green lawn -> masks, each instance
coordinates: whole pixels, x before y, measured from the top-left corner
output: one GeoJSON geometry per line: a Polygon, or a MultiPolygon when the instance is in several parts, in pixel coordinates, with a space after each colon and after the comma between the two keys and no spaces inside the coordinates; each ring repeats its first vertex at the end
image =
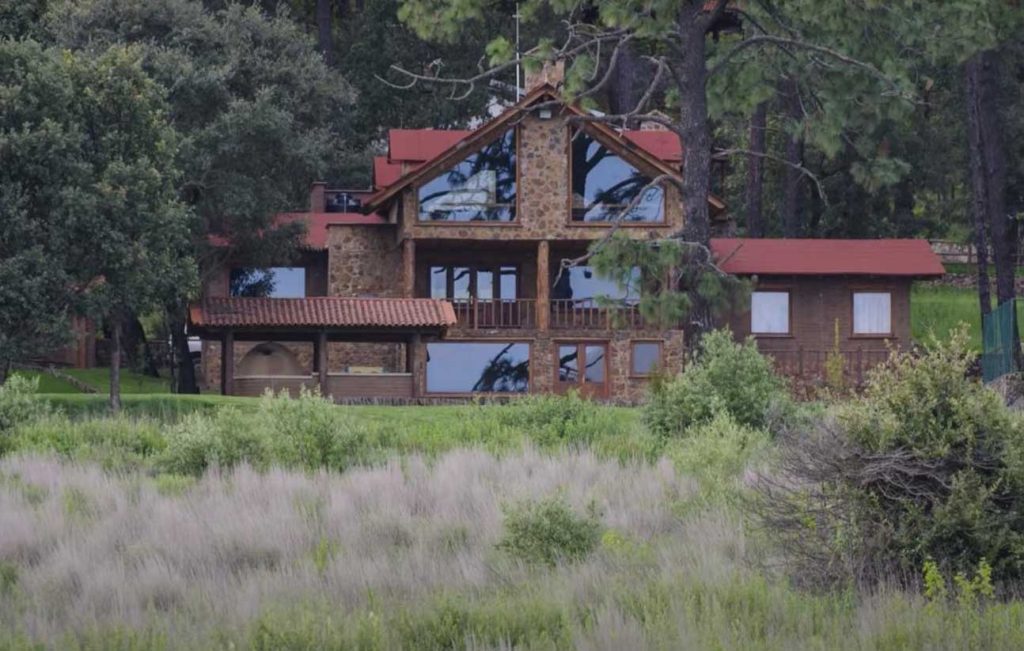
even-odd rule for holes
{"type": "MultiPolygon", "coordinates": [[[[122,370],[121,377],[121,390],[123,394],[165,394],[170,393],[170,380],[166,377],[156,378],[127,370],[122,370]]],[[[21,370],[14,372],[26,377],[39,377],[39,392],[50,394],[75,394],[80,393],[79,389],[65,380],[40,371],[21,370]]],[[[69,375],[103,393],[107,392],[109,387],[109,369],[105,368],[75,369],[59,369],[62,374],[69,375]]]]}
{"type": "MultiPolygon", "coordinates": [[[[925,341],[931,332],[943,338],[962,321],[969,325],[972,347],[980,351],[982,346],[979,304],[975,289],[963,289],[941,286],[918,285],[912,291],[911,304],[912,336],[917,341],[925,341]]],[[[1024,302],[1019,302],[1018,307],[1018,317],[1024,319],[1024,302]]]]}

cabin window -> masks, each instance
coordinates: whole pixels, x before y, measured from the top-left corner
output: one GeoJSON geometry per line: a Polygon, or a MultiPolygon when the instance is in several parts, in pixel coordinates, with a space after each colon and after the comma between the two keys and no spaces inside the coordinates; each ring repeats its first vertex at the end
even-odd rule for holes
{"type": "Polygon", "coordinates": [[[653,178],[644,174],[588,134],[585,130],[579,129],[571,133],[571,217],[574,222],[605,223],[619,221],[629,223],[664,222],[664,190],[660,187],[647,187],[653,178]]]}
{"type": "Polygon", "coordinates": [[[661,365],[662,343],[655,341],[634,341],[631,345],[631,375],[640,377],[652,375],[661,365]]]}
{"type": "Polygon", "coordinates": [[[436,342],[427,344],[427,356],[426,379],[427,391],[433,393],[521,393],[529,390],[529,365],[530,347],[528,343],[506,342],[436,342]]]}
{"type": "Polygon", "coordinates": [[[306,269],[302,267],[271,267],[267,268],[236,268],[231,270],[230,277],[230,296],[237,297],[301,298],[306,296],[306,269]]]}
{"type": "Polygon", "coordinates": [[[853,292],[853,334],[858,335],[888,335],[892,333],[891,320],[891,294],[887,292],[853,292]]]}
{"type": "Polygon", "coordinates": [[[510,222],[516,218],[516,131],[512,128],[502,136],[420,187],[418,192],[419,210],[419,220],[429,222],[510,222]]]}
{"type": "Polygon", "coordinates": [[[597,307],[599,297],[635,306],[639,302],[641,273],[638,267],[632,268],[630,280],[624,285],[619,283],[617,279],[608,278],[600,275],[591,266],[577,266],[564,269],[552,287],[551,296],[553,300],[571,301],[575,307],[597,307]]]}
{"type": "Polygon", "coordinates": [[[790,333],[790,294],[786,291],[754,291],[751,296],[751,333],[756,334],[768,334],[781,335],[790,333]]]}
{"type": "Polygon", "coordinates": [[[513,300],[517,299],[518,269],[515,265],[504,265],[493,267],[471,266],[438,266],[429,267],[430,279],[430,297],[435,299],[458,300],[464,301],[473,298],[480,300],[513,300]]]}

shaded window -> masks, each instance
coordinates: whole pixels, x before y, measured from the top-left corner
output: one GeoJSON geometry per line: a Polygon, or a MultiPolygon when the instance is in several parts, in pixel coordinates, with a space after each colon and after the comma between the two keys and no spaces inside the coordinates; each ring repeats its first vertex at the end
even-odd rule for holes
{"type": "Polygon", "coordinates": [[[565,269],[552,287],[551,298],[555,300],[566,300],[571,299],[575,307],[594,307],[598,305],[596,298],[602,297],[612,300],[624,302],[631,305],[639,302],[640,282],[640,268],[633,268],[631,279],[627,285],[621,285],[616,280],[601,276],[590,266],[577,266],[565,269]]]}
{"type": "Polygon", "coordinates": [[[237,297],[301,298],[306,296],[306,269],[302,267],[272,267],[268,268],[236,268],[231,270],[230,279],[230,295],[237,297]]]}
{"type": "Polygon", "coordinates": [[[515,219],[516,209],[516,129],[511,129],[500,138],[465,159],[454,167],[431,180],[419,188],[419,221],[448,221],[452,222],[485,221],[509,222],[515,219]]]}
{"type": "Polygon", "coordinates": [[[430,276],[430,298],[457,300],[467,300],[474,297],[480,300],[515,300],[517,296],[517,281],[518,269],[514,266],[488,267],[466,266],[431,266],[429,270],[430,276]],[[500,278],[500,282],[495,282],[496,276],[500,278]]]}
{"type": "Polygon", "coordinates": [[[884,335],[891,335],[891,294],[887,292],[854,292],[853,297],[853,334],[884,335]]]}
{"type": "Polygon", "coordinates": [[[529,345],[525,343],[492,342],[437,342],[427,344],[427,362],[426,377],[427,391],[435,393],[514,392],[526,392],[529,387],[529,345]]]}
{"type": "Polygon", "coordinates": [[[585,130],[577,130],[572,134],[571,157],[571,215],[573,221],[582,222],[664,222],[664,190],[660,187],[646,188],[652,179],[635,168],[588,134],[585,130]],[[631,209],[623,213],[626,208],[632,205],[631,209]]]}
{"type": "Polygon", "coordinates": [[[604,344],[566,343],[558,345],[558,383],[573,384],[586,384],[601,385],[605,383],[607,372],[607,348],[604,344]]]}
{"type": "Polygon", "coordinates": [[[786,291],[756,291],[751,293],[751,332],[755,334],[790,334],[790,294],[786,291]]]}
{"type": "Polygon", "coordinates": [[[647,376],[653,374],[661,365],[661,342],[633,342],[631,353],[631,373],[635,376],[647,376]]]}

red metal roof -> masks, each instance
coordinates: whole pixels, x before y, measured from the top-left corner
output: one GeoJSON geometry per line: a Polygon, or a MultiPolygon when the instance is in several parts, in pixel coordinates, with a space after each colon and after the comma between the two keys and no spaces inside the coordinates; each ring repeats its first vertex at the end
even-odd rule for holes
{"type": "MultiPolygon", "coordinates": [[[[306,222],[306,232],[303,246],[310,249],[323,250],[328,247],[328,227],[336,225],[385,225],[389,223],[383,216],[376,214],[346,213],[324,213],[293,212],[289,213],[279,213],[275,218],[275,223],[279,225],[301,220],[306,222]]],[[[213,234],[209,236],[209,243],[214,246],[227,246],[230,240],[225,236],[213,234]]]]}
{"type": "Polygon", "coordinates": [[[403,161],[408,162],[425,162],[437,156],[459,141],[470,135],[473,131],[465,130],[423,129],[390,129],[389,134],[389,153],[388,157],[391,162],[403,161]]]}
{"type": "Polygon", "coordinates": [[[320,297],[294,298],[272,298],[212,297],[190,307],[190,323],[198,327],[261,327],[412,328],[447,327],[456,324],[454,309],[449,302],[435,299],[320,297]]]}
{"type": "Polygon", "coordinates": [[[374,189],[379,189],[387,186],[398,180],[402,174],[402,167],[401,163],[391,163],[386,156],[375,156],[373,159],[373,181],[374,189]]]}
{"type": "Polygon", "coordinates": [[[725,272],[740,275],[856,275],[922,277],[936,277],[944,274],[942,263],[926,240],[910,239],[845,240],[835,239],[764,239],[725,238],[711,240],[712,251],[725,272]]]}
{"type": "Polygon", "coordinates": [[[646,151],[664,161],[678,163],[682,161],[682,148],[678,137],[674,132],[664,131],[631,130],[623,132],[625,137],[646,151]]]}

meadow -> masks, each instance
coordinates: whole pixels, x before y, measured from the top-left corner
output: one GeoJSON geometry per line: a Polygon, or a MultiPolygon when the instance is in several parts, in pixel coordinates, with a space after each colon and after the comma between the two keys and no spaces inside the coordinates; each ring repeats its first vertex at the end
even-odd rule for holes
{"type": "MultiPolygon", "coordinates": [[[[987,562],[945,574],[929,559],[964,527],[972,532],[1019,527],[1012,505],[1003,520],[970,521],[966,511],[938,533],[939,546],[913,556],[911,576],[865,584],[846,580],[824,584],[791,562],[791,552],[756,507],[765,478],[780,478],[789,442],[846,409],[869,440],[887,441],[911,431],[921,447],[975,422],[990,432],[1005,430],[1018,441],[1024,421],[1007,411],[993,394],[963,376],[967,355],[947,350],[878,380],[866,397],[823,393],[819,402],[794,404],[757,350],[709,334],[702,356],[676,379],[663,381],[644,408],[612,408],[570,396],[531,397],[511,404],[431,407],[338,407],[317,396],[189,400],[172,396],[137,396],[134,409],[114,419],[94,409],[96,396],[41,396],[19,379],[0,387],[0,649],[355,649],[616,649],[1024,649],[1024,600],[1012,567],[1021,550],[982,540],[999,575],[992,579],[987,562]],[[930,432],[951,399],[968,419],[930,432]],[[750,380],[735,383],[740,368],[750,380]]],[[[1022,485],[1024,446],[1008,446],[1011,472],[991,486],[1022,485]]],[[[831,534],[827,516],[795,532],[831,534]]],[[[986,473],[999,461],[985,458],[986,473]]]]}

